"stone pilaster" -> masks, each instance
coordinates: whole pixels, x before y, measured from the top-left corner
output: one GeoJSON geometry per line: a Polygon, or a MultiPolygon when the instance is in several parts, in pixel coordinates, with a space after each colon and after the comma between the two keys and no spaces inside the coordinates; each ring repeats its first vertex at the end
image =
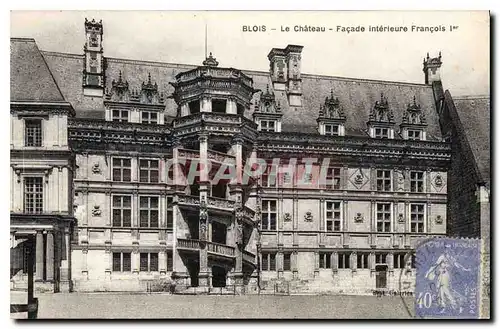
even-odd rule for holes
{"type": "Polygon", "coordinates": [[[46,281],[51,282],[55,281],[54,280],[54,234],[52,231],[48,231],[46,237],[47,235],[46,248],[46,281]]]}
{"type": "Polygon", "coordinates": [[[35,281],[43,281],[44,261],[44,250],[43,235],[42,231],[37,231],[36,234],[36,266],[35,281]]]}

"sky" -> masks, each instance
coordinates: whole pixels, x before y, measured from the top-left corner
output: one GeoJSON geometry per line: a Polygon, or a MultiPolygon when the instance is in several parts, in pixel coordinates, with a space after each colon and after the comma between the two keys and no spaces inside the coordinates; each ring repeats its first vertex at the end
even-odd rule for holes
{"type": "Polygon", "coordinates": [[[453,96],[489,94],[490,67],[489,32],[489,16],[488,12],[378,11],[355,12],[343,11],[333,12],[325,11],[289,12],[279,11],[216,12],[114,11],[12,11],[11,16],[11,37],[29,37],[35,39],[41,50],[83,54],[85,18],[102,20],[104,27],[103,47],[106,57],[201,65],[205,51],[205,24],[207,28],[207,48],[218,59],[220,66],[251,70],[269,71],[269,63],[267,55],[273,47],[282,48],[289,44],[302,45],[302,73],[417,83],[423,83],[422,61],[428,51],[433,58],[441,51],[442,59],[441,78],[445,89],[449,89],[453,96]],[[410,32],[368,32],[369,26],[407,26],[410,32]],[[327,32],[293,32],[296,25],[305,26],[325,27],[327,32]],[[444,28],[446,32],[411,32],[411,26],[444,28]],[[354,28],[364,26],[365,32],[337,32],[337,26],[354,28]],[[243,32],[244,26],[260,27],[261,32],[243,32]],[[450,32],[450,25],[459,27],[450,32]],[[291,32],[280,32],[287,27],[291,32]]]}

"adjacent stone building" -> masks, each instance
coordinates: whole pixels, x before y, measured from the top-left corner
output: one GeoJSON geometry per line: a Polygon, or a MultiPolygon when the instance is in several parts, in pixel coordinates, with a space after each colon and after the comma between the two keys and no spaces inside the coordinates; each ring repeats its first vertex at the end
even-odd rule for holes
{"type": "MultiPolygon", "coordinates": [[[[453,157],[464,152],[447,139],[449,129],[443,109],[454,101],[443,89],[440,78],[441,56],[424,58],[424,83],[407,83],[311,75],[301,72],[303,46],[293,45],[269,51],[270,72],[246,71],[225,67],[211,55],[199,66],[109,58],[104,56],[102,22],[85,21],[84,54],[69,54],[40,51],[33,39],[11,39],[11,236],[20,243],[24,231],[37,233],[37,279],[57,291],[66,286],[75,291],[139,291],[163,289],[168,285],[177,292],[235,291],[239,293],[312,292],[368,293],[376,289],[413,291],[415,273],[413,252],[418,241],[469,227],[479,233],[482,223],[466,223],[453,213],[465,201],[449,200],[458,191],[448,187],[457,180],[453,157]]],[[[13,286],[23,285],[23,246],[17,243],[11,264],[13,286]]],[[[472,203],[472,194],[460,196],[472,203]]]]}

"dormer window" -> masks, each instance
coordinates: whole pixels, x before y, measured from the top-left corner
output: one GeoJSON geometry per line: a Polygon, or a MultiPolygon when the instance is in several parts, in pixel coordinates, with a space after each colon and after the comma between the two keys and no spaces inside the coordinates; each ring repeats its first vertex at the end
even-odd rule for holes
{"type": "Polygon", "coordinates": [[[259,130],[265,132],[276,132],[276,125],[277,127],[276,121],[272,120],[260,120],[259,130]]]}
{"type": "Polygon", "coordinates": [[[321,135],[334,136],[345,136],[345,123],[346,119],[343,107],[340,104],[338,97],[334,97],[333,90],[331,90],[330,96],[325,98],[325,102],[320,107],[319,115],[317,119],[319,132],[321,135]]]}
{"type": "Polygon", "coordinates": [[[377,128],[373,129],[375,130],[374,138],[388,139],[389,137],[389,128],[377,128]]]}
{"type": "Polygon", "coordinates": [[[381,97],[379,101],[376,101],[374,106],[370,111],[369,117],[369,121],[367,122],[368,130],[370,137],[374,138],[383,139],[394,139],[394,116],[392,110],[390,109],[386,96],[385,98],[381,92],[381,97]]]}
{"type": "Polygon", "coordinates": [[[141,114],[141,123],[148,124],[157,124],[158,122],[158,115],[156,112],[142,111],[141,114]]]}
{"type": "Polygon", "coordinates": [[[280,104],[275,102],[275,97],[273,92],[269,90],[269,84],[264,92],[260,95],[260,99],[256,102],[255,110],[253,114],[254,122],[257,123],[259,131],[268,132],[281,132],[281,119],[282,115],[280,104]]]}
{"type": "Polygon", "coordinates": [[[409,140],[426,140],[426,133],[425,129],[427,125],[426,120],[425,112],[416,101],[416,97],[414,95],[413,103],[408,104],[407,108],[403,116],[402,122],[400,126],[400,132],[403,138],[409,140]]]}
{"type": "Polygon", "coordinates": [[[338,124],[325,124],[325,133],[323,134],[330,136],[339,136],[339,134],[340,128],[338,124]]]}
{"type": "Polygon", "coordinates": [[[421,138],[422,132],[418,130],[408,130],[407,133],[408,136],[407,137],[408,140],[421,140],[421,138]]]}
{"type": "Polygon", "coordinates": [[[115,122],[129,122],[129,111],[127,110],[113,110],[112,113],[112,121],[115,122]]]}

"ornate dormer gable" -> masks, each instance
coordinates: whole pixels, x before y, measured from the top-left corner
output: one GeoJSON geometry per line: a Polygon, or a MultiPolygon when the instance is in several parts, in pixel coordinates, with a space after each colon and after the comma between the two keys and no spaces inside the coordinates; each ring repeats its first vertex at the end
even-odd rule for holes
{"type": "Polygon", "coordinates": [[[321,135],[344,136],[345,134],[345,124],[346,118],[345,114],[344,109],[340,104],[338,97],[334,97],[333,88],[330,93],[330,96],[325,98],[325,102],[320,107],[319,115],[317,121],[319,126],[318,129],[321,135]]]}
{"type": "Polygon", "coordinates": [[[400,132],[404,139],[419,140],[426,140],[426,135],[425,128],[427,124],[425,112],[421,107],[416,101],[415,95],[413,98],[413,102],[408,104],[407,108],[403,115],[402,122],[400,126],[401,131],[400,132]]]}
{"type": "Polygon", "coordinates": [[[151,79],[151,75],[152,74],[148,73],[148,79],[147,83],[142,82],[140,95],[139,96],[139,102],[145,104],[163,104],[164,100],[163,93],[159,93],[158,90],[158,86],[156,82],[152,85],[151,79]]]}
{"type": "Polygon", "coordinates": [[[383,96],[383,93],[381,93],[381,97],[380,101],[376,101],[374,107],[371,109],[369,117],[369,121],[372,122],[378,122],[392,124],[394,123],[394,116],[392,110],[390,108],[386,97],[383,96]]]}
{"type": "Polygon", "coordinates": [[[106,89],[104,104],[106,108],[106,121],[112,121],[129,122],[153,124],[164,124],[164,118],[163,114],[165,107],[165,100],[163,94],[159,92],[157,83],[151,82],[151,75],[148,74],[147,82],[142,82],[140,90],[131,88],[127,80],[124,79],[120,70],[117,80],[113,79],[111,85],[111,89],[106,89]]]}
{"type": "Polygon", "coordinates": [[[375,102],[375,104],[370,111],[368,124],[369,135],[373,138],[383,138],[394,139],[394,124],[395,124],[393,112],[389,105],[387,98],[381,93],[380,100],[375,102]]]}
{"type": "Polygon", "coordinates": [[[129,85],[127,81],[122,79],[122,73],[120,70],[118,79],[116,82],[113,78],[112,82],[112,86],[110,91],[106,90],[106,99],[109,100],[117,102],[128,102],[129,100],[130,95],[129,90],[129,85]]]}
{"type": "Polygon", "coordinates": [[[163,93],[158,92],[158,86],[156,82],[153,84],[151,80],[151,76],[149,72],[147,83],[142,82],[140,91],[129,88],[129,85],[127,81],[123,79],[121,70],[117,81],[113,80],[112,83],[111,90],[106,90],[106,101],[152,105],[159,105],[163,106],[165,101],[163,93]]]}
{"type": "Polygon", "coordinates": [[[266,91],[261,93],[259,100],[255,103],[255,110],[253,114],[254,122],[257,123],[259,130],[264,131],[281,132],[281,118],[283,114],[281,110],[280,103],[276,101],[273,91],[269,89],[269,85],[266,86],[266,91]]]}

